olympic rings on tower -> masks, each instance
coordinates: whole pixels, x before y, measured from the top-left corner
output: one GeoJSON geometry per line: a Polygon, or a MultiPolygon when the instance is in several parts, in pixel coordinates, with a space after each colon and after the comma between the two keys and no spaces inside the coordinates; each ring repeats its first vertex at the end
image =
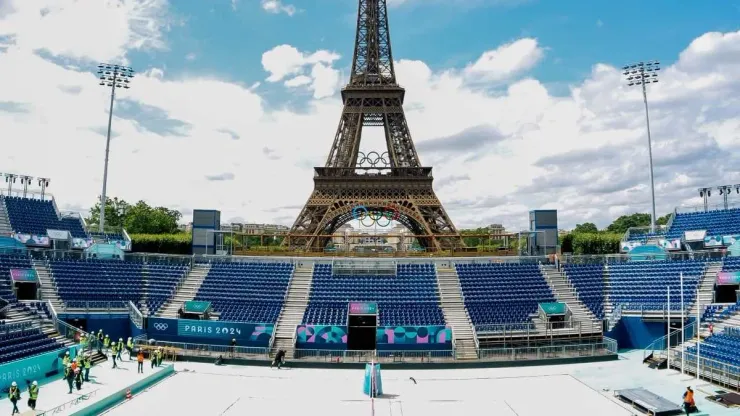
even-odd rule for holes
{"type": "Polygon", "coordinates": [[[368,168],[386,168],[390,166],[390,162],[388,156],[388,152],[384,152],[381,154],[375,151],[372,151],[366,154],[362,152],[358,152],[358,157],[356,165],[357,167],[368,168]]]}
{"type": "Polygon", "coordinates": [[[381,209],[369,209],[363,205],[358,205],[352,208],[352,218],[359,221],[363,226],[368,227],[375,225],[382,227],[387,227],[391,225],[392,221],[397,221],[400,217],[400,212],[395,208],[389,204],[387,204],[381,209]],[[382,223],[383,219],[385,219],[386,223],[382,223]],[[369,219],[369,224],[367,221],[369,219]]]}

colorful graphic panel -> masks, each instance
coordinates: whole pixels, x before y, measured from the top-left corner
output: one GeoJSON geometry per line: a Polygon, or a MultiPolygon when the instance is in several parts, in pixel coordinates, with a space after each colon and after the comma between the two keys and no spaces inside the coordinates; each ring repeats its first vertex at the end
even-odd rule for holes
{"type": "Polygon", "coordinates": [[[10,269],[10,274],[11,278],[14,282],[27,283],[33,283],[37,282],[38,278],[36,270],[30,269],[10,269]]]}
{"type": "Polygon", "coordinates": [[[26,245],[31,246],[35,246],[46,247],[50,246],[51,242],[48,236],[43,236],[27,234],[17,233],[13,235],[15,239],[26,245]]]}
{"type": "Polygon", "coordinates": [[[347,342],[347,326],[315,325],[299,325],[297,328],[297,335],[296,342],[299,347],[304,347],[321,348],[321,344],[334,344],[346,346],[347,342]]]}
{"type": "Polygon", "coordinates": [[[707,247],[719,247],[723,246],[723,240],[722,236],[706,236],[704,239],[704,246],[707,247]]]}
{"type": "Polygon", "coordinates": [[[736,285],[740,284],[740,272],[719,272],[717,276],[717,285],[736,285]]]}
{"type": "Polygon", "coordinates": [[[402,326],[400,327],[378,327],[376,333],[376,342],[378,349],[393,349],[400,345],[429,346],[424,349],[436,349],[440,350],[452,348],[452,333],[451,328],[444,326],[402,326]]]}
{"type": "Polygon", "coordinates": [[[357,302],[350,302],[349,305],[349,313],[355,315],[377,315],[378,311],[377,303],[357,302]]]}

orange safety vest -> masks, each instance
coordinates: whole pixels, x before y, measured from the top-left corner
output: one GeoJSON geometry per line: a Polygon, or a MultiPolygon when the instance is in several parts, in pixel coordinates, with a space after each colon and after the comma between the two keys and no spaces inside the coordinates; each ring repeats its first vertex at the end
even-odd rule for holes
{"type": "Polygon", "coordinates": [[[141,353],[140,353],[137,355],[137,359],[138,363],[143,363],[144,359],[144,355],[141,353]]]}
{"type": "Polygon", "coordinates": [[[687,391],[687,392],[684,398],[684,402],[690,404],[690,405],[694,405],[694,393],[691,391],[687,391]]]}

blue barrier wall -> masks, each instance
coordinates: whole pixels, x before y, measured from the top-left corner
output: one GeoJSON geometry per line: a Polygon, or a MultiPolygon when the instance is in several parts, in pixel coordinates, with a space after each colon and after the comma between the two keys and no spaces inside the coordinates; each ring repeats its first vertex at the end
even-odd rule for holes
{"type": "Polygon", "coordinates": [[[37,381],[42,384],[50,378],[58,375],[62,368],[62,359],[68,350],[72,358],[76,357],[77,345],[69,348],[65,348],[45,353],[31,357],[6,363],[0,365],[0,390],[6,392],[12,382],[16,381],[23,391],[25,391],[26,382],[37,381]]]}
{"type": "Polygon", "coordinates": [[[104,333],[109,335],[111,339],[116,339],[123,338],[124,340],[131,336],[130,319],[128,314],[120,314],[93,313],[89,314],[59,314],[58,317],[68,323],[74,326],[73,319],[85,319],[87,322],[87,331],[97,333],[100,328],[104,333]]]}
{"type": "Polygon", "coordinates": [[[274,324],[262,324],[222,321],[208,321],[161,318],[148,318],[147,323],[147,334],[149,338],[166,341],[221,345],[228,345],[232,339],[236,339],[238,346],[259,347],[268,347],[274,328],[274,324]]]}
{"type": "Polygon", "coordinates": [[[620,321],[613,330],[606,333],[605,336],[615,339],[617,341],[619,349],[641,349],[646,347],[656,339],[666,335],[667,331],[666,323],[662,322],[645,322],[639,317],[622,317],[620,321]]]}

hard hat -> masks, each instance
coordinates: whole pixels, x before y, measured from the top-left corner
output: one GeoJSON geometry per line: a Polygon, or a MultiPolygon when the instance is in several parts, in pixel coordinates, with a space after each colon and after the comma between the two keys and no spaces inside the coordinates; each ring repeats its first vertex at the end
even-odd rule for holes
{"type": "Polygon", "coordinates": [[[123,341],[123,338],[119,338],[119,341],[123,341]]]}
{"type": "Polygon", "coordinates": [[[37,386],[38,386],[38,382],[37,381],[33,381],[32,384],[32,385],[37,386]]]}
{"type": "Polygon", "coordinates": [[[14,380],[11,384],[12,387],[17,387],[17,384],[14,380]]]}
{"type": "Polygon", "coordinates": [[[67,350],[66,355],[70,355],[69,350],[68,352],[67,350]]]}

